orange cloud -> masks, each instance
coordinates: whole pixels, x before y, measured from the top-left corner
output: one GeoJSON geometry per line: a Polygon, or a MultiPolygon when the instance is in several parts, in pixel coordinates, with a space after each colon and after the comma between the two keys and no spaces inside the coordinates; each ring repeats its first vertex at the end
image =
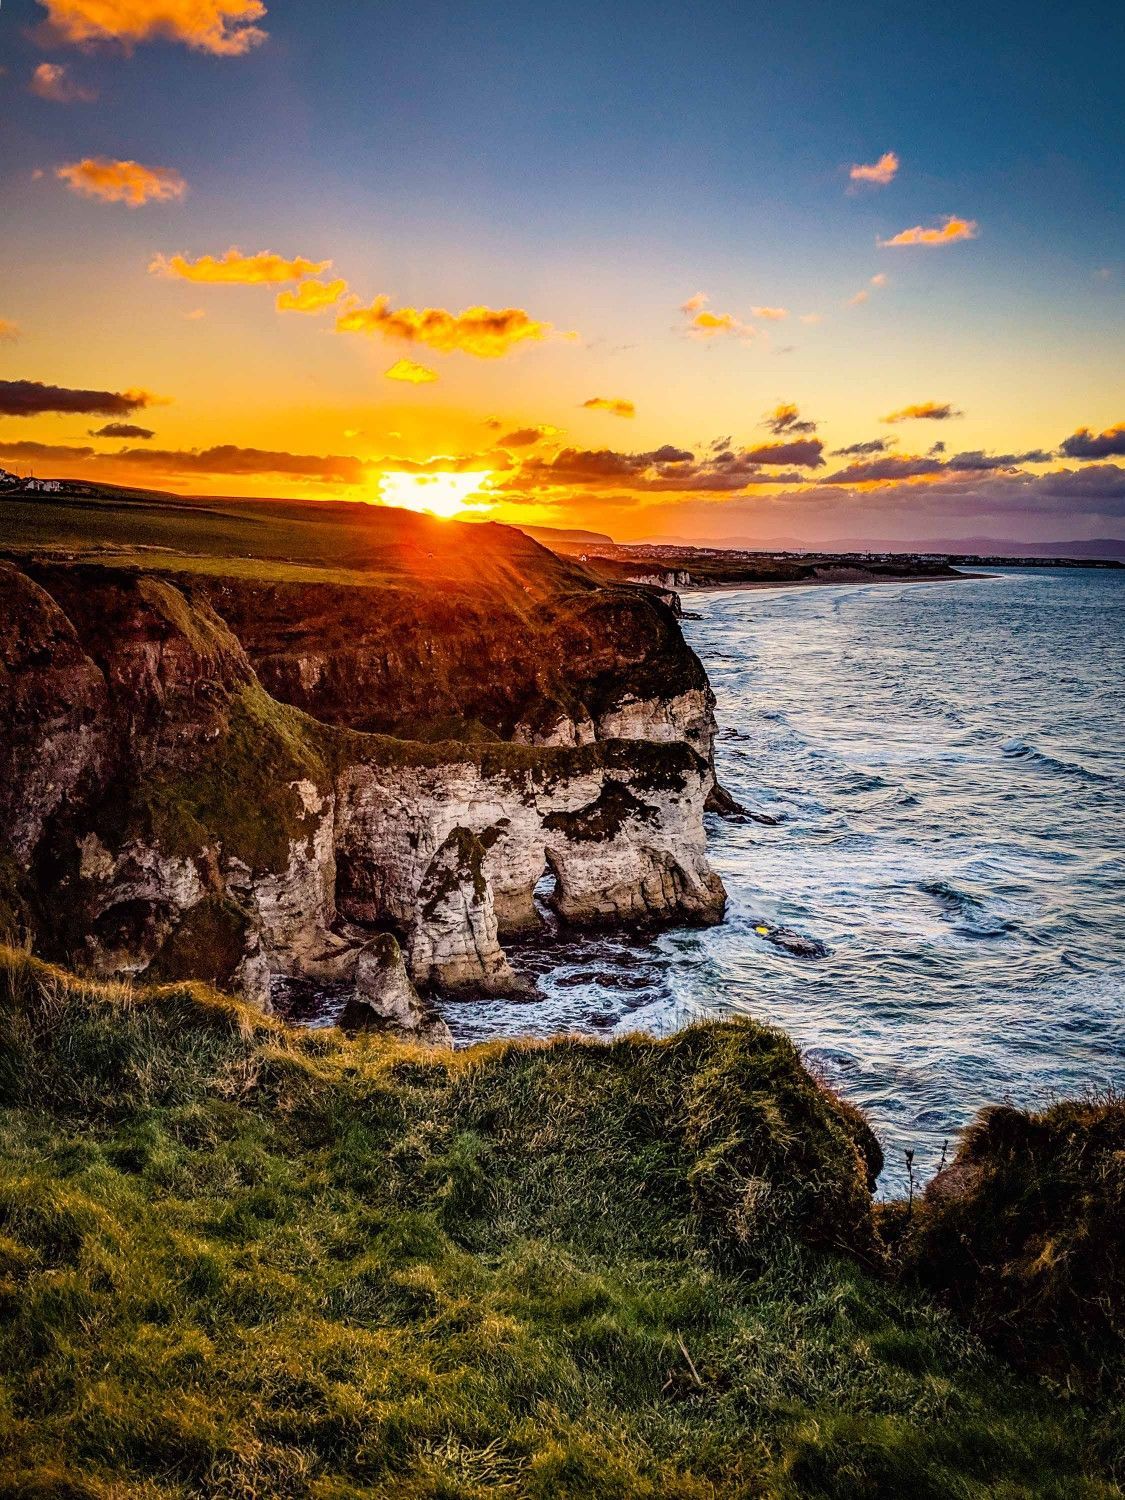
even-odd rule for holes
{"type": "Polygon", "coordinates": [[[187,190],[187,184],[179,173],[171,169],[145,166],[133,160],[112,160],[105,158],[87,158],[80,161],[63,165],[56,170],[56,177],[66,183],[76,194],[109,202],[124,202],[130,207],[139,207],[150,201],[170,201],[182,199],[187,190]]]}
{"type": "Polygon", "coordinates": [[[753,336],[754,330],[730,314],[709,312],[705,305],[709,300],[708,294],[698,292],[681,304],[680,310],[691,319],[688,332],[692,337],[711,338],[728,334],[748,338],[753,336]]]}
{"type": "Polygon", "coordinates": [[[0,342],[14,342],[19,336],[20,330],[18,324],[11,320],[0,318],[0,342]]]}
{"type": "Polygon", "coordinates": [[[854,306],[861,305],[869,300],[870,292],[866,289],[861,289],[848,300],[848,306],[854,306]]]}
{"type": "Polygon", "coordinates": [[[870,278],[870,284],[875,287],[881,288],[887,285],[888,281],[888,276],[884,273],[877,273],[870,278]]]}
{"type": "Polygon", "coordinates": [[[266,7],[262,0],[38,0],[47,12],[47,29],[53,40],[84,46],[105,42],[117,42],[130,51],[136,44],[159,40],[179,42],[195,50],[218,56],[240,56],[266,39],[266,34],[256,23],[266,16],[266,7]]]}
{"type": "Polygon", "coordinates": [[[805,325],[814,326],[822,321],[822,315],[818,313],[808,313],[800,316],[800,322],[805,325]]]}
{"type": "Polygon", "coordinates": [[[592,397],[581,403],[585,409],[600,410],[621,418],[634,418],[636,409],[632,401],[622,398],[592,397]]]}
{"type": "Polygon", "coordinates": [[[780,321],[789,317],[788,309],[779,307],[755,306],[750,309],[756,317],[769,321],[780,321]]]}
{"type": "Polygon", "coordinates": [[[539,424],[534,426],[516,429],[509,432],[499,440],[499,446],[508,448],[529,446],[558,437],[560,433],[560,429],[549,424],[539,424]]]}
{"type": "Polygon", "coordinates": [[[891,183],[900,168],[900,159],[896,153],[890,151],[885,153],[874,164],[853,164],[850,169],[849,176],[852,181],[882,186],[891,183]]]}
{"type": "Polygon", "coordinates": [[[883,423],[895,423],[911,420],[923,419],[928,420],[946,420],[962,416],[962,412],[952,407],[950,403],[927,402],[912,404],[892,412],[880,419],[883,423]]]}
{"type": "Polygon", "coordinates": [[[270,251],[262,251],[250,256],[244,256],[237,246],[233,246],[221,257],[205,255],[193,262],[180,253],[169,258],[157,254],[147,269],[152,273],[197,283],[251,285],[294,282],[323,273],[333,263],[329,260],[315,262],[299,256],[290,261],[270,251]]]}
{"type": "Polygon", "coordinates": [[[414,384],[431,383],[439,379],[437,372],[406,358],[402,358],[384,372],[386,377],[395,380],[414,384]]]}
{"type": "Polygon", "coordinates": [[[44,62],[37,66],[28,85],[30,92],[45,100],[59,103],[92,102],[98,97],[95,92],[80,85],[71,79],[66,65],[44,62]]]}
{"type": "Polygon", "coordinates": [[[881,248],[917,246],[933,247],[976,238],[979,232],[978,222],[949,215],[940,228],[917,226],[904,230],[890,239],[877,241],[881,248]]]}
{"type": "Polygon", "coordinates": [[[456,315],[443,308],[391,308],[389,296],[379,295],[369,307],[354,305],[338,317],[336,327],[339,332],[372,334],[411,343],[420,343],[443,353],[459,351],[480,358],[499,358],[520,343],[543,340],[554,331],[551,324],[535,320],[520,308],[495,309],[472,305],[456,315]]]}
{"type": "Polygon", "coordinates": [[[348,289],[348,283],[340,277],[328,283],[311,278],[301,282],[295,290],[284,290],[278,294],[275,305],[279,312],[318,313],[338,302],[348,289]]]}

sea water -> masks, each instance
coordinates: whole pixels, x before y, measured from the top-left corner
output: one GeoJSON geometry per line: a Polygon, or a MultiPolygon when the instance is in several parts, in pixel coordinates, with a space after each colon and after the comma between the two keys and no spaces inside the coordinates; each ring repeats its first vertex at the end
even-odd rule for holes
{"type": "Polygon", "coordinates": [[[708,818],[710,855],[728,890],[729,910],[722,925],[646,938],[558,936],[515,950],[514,964],[536,979],[542,998],[532,1005],[483,1001],[441,1005],[458,1043],[509,1035],[664,1033],[700,1016],[746,1015],[786,1030],[816,1071],[867,1114],[887,1152],[884,1190],[902,1188],[907,1149],[924,1178],[978,1107],[1003,1100],[1026,1106],[1125,1083],[1125,888],[1122,871],[1125,787],[1125,572],[1035,568],[958,581],[715,591],[685,595],[684,634],[704,662],[717,698],[717,775],[734,797],[775,824],[708,818]],[[787,928],[825,945],[821,958],[794,956],[757,931],[787,928]]]}

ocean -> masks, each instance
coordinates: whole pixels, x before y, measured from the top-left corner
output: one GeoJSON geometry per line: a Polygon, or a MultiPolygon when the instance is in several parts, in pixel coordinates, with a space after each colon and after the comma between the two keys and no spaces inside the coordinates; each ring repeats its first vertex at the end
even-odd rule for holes
{"type": "Polygon", "coordinates": [[[674,931],[647,939],[558,936],[515,951],[515,965],[537,978],[543,998],[534,1005],[484,1001],[441,1006],[458,1042],[575,1030],[606,1036],[638,1029],[661,1034],[699,1016],[747,1015],[788,1032],[813,1068],[868,1115],[888,1155],[883,1191],[902,1190],[908,1149],[925,1179],[979,1106],[1000,1101],[1029,1105],[1125,1083],[1125,884],[1121,875],[1125,814],[1125,572],[1035,568],[947,582],[725,590],[685,595],[685,636],[706,665],[717,699],[719,779],[743,804],[777,823],[709,821],[710,853],[731,898],[727,920],[714,929],[674,931]],[[823,945],[823,957],[800,957],[780,948],[757,928],[786,928],[823,945]]]}

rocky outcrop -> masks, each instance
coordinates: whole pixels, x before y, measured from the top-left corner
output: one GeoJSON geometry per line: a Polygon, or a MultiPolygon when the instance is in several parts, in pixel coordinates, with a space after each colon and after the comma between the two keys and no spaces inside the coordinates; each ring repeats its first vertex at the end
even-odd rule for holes
{"type": "Polygon", "coordinates": [[[340,1025],[348,1031],[375,1028],[390,1029],[404,1035],[414,1036],[430,1045],[452,1047],[452,1036],[447,1025],[421,999],[407,971],[402,952],[396,940],[389,934],[379,934],[359,952],[355,965],[354,990],[341,1017],[340,1025]]]}
{"type": "MultiPolygon", "coordinates": [[[[356,981],[369,1000],[376,989],[372,929],[397,936],[403,975],[381,957],[388,1021],[402,1026],[410,1001],[400,982],[457,996],[521,992],[502,945],[540,925],[533,894],[544,873],[553,875],[559,917],[576,925],[715,921],[723,913],[723,890],[707,863],[701,813],[712,786],[710,696],[704,680],[660,694],[654,661],[596,687],[578,671],[585,697],[535,696],[525,683],[519,705],[505,667],[498,673],[509,731],[535,720],[542,743],[505,742],[483,724],[476,740],[413,741],[321,721],[266,692],[244,645],[219,609],[236,586],[108,568],[46,565],[0,569],[4,674],[0,677],[3,833],[13,859],[24,868],[41,951],[101,975],[196,976],[240,989],[266,1006],[273,975],[356,981]]],[[[478,658],[465,668],[461,713],[484,707],[478,658]]],[[[290,660],[311,693],[321,680],[302,647],[290,660]]],[[[418,658],[398,660],[390,677],[407,682],[418,658]]],[[[633,603],[613,597],[606,607],[633,620],[633,603]]]]}

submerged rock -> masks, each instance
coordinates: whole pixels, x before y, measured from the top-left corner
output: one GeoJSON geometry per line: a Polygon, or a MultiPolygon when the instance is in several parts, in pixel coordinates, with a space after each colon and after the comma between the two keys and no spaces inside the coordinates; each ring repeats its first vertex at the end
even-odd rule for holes
{"type": "Polygon", "coordinates": [[[813,959],[825,958],[829,952],[827,945],[818,940],[785,927],[776,927],[764,922],[754,923],[755,932],[770,942],[795,956],[813,959]]]}

